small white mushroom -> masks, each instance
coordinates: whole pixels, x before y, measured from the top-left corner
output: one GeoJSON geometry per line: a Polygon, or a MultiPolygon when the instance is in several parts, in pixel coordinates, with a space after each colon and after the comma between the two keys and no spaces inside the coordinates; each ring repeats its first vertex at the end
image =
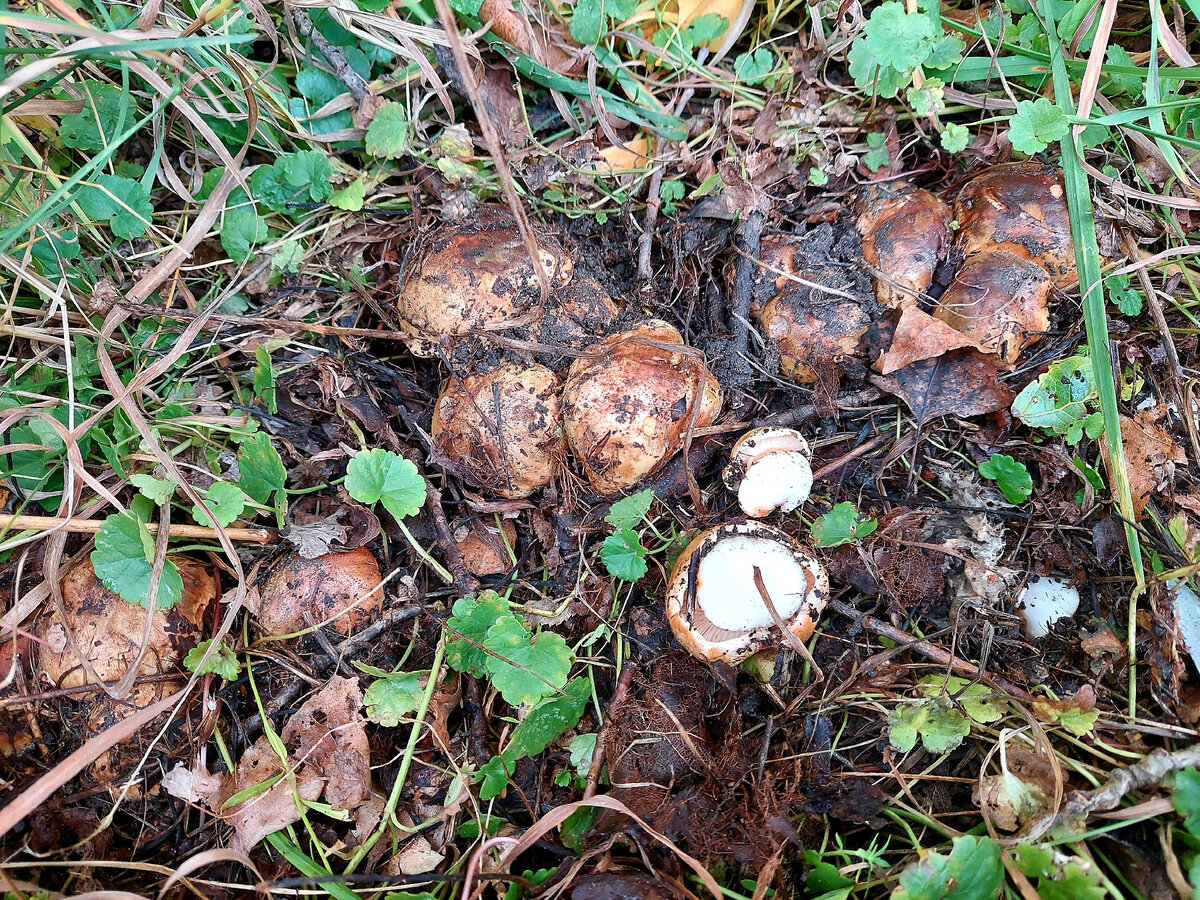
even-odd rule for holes
{"type": "Polygon", "coordinates": [[[800,433],[790,428],[769,426],[755,429],[742,436],[733,446],[730,463],[723,475],[727,487],[737,491],[739,504],[744,512],[751,517],[763,517],[777,510],[789,513],[804,503],[810,495],[814,477],[810,463],[811,453],[808,443],[800,433]]]}
{"type": "Polygon", "coordinates": [[[696,537],[675,562],[668,584],[666,599],[668,620],[675,636],[689,653],[701,660],[736,664],[762,650],[776,648],[782,642],[803,642],[812,635],[824,607],[829,589],[827,574],[817,559],[787,534],[756,521],[714,527],[696,537]],[[793,637],[782,635],[776,620],[782,622],[793,637]],[[762,594],[769,598],[774,616],[762,594]]]}
{"type": "Polygon", "coordinates": [[[1079,591],[1064,579],[1048,576],[1035,576],[1029,580],[1018,596],[1017,602],[1025,621],[1025,630],[1028,637],[1037,638],[1045,636],[1059,619],[1072,616],[1077,611],[1080,601],[1079,591]]]}

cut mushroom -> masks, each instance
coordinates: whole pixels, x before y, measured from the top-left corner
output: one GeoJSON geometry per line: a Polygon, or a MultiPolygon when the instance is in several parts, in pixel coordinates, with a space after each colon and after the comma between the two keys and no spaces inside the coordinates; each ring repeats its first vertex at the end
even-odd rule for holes
{"type": "Polygon", "coordinates": [[[810,461],[811,453],[808,443],[800,433],[790,428],[767,426],[747,432],[735,444],[731,453],[731,460],[723,475],[726,486],[737,491],[739,504],[746,514],[753,517],[763,517],[777,510],[791,512],[803,504],[811,492],[813,477],[810,461]]]}
{"type": "Polygon", "coordinates": [[[1079,591],[1064,579],[1047,576],[1036,576],[1029,579],[1016,600],[1025,622],[1025,630],[1028,637],[1039,638],[1049,634],[1052,626],[1060,619],[1073,616],[1078,609],[1080,601],[1079,591]]]}
{"type": "Polygon", "coordinates": [[[959,244],[964,256],[980,251],[1009,251],[1038,264],[1048,272],[1057,286],[1072,285],[1077,279],[1070,225],[1061,174],[1058,167],[1030,161],[998,165],[987,169],[963,187],[955,203],[955,215],[960,227],[959,244]]]}
{"type": "Polygon", "coordinates": [[[813,634],[830,589],[825,569],[808,551],[785,533],[756,521],[711,528],[692,541],[676,561],[668,581],[666,605],[670,627],[682,646],[698,659],[736,664],[763,650],[777,648],[781,642],[805,641],[813,634]],[[781,621],[793,637],[783,636],[775,620],[781,621]]]}
{"type": "Polygon", "coordinates": [[[968,257],[936,305],[934,316],[969,338],[984,352],[997,354],[1010,364],[1015,363],[1024,347],[1039,340],[1049,326],[1049,298],[1052,286],[1045,269],[1019,255],[1004,251],[991,252],[981,251],[968,257]]]}
{"type": "Polygon", "coordinates": [[[951,212],[943,201],[928,191],[914,188],[901,182],[891,185],[877,185],[867,192],[857,226],[862,239],[863,258],[874,270],[876,297],[882,306],[898,308],[913,305],[931,285],[935,269],[951,245],[951,212]]]}
{"type": "Polygon", "coordinates": [[[545,366],[505,363],[489,372],[460,380],[452,379],[444,386],[436,404],[431,429],[436,448],[460,467],[458,473],[500,497],[523,499],[550,482],[555,473],[563,445],[559,378],[545,366]]]}
{"type": "Polygon", "coordinates": [[[653,320],[600,342],[572,364],[562,394],[566,438],[595,491],[607,495],[630,488],[663,464],[683,446],[689,426],[699,428],[711,424],[721,408],[721,389],[698,352],[686,348],[678,331],[664,322],[653,320]]]}
{"type": "MultiPolygon", "coordinates": [[[[444,226],[432,236],[429,250],[402,286],[397,301],[401,330],[410,336],[406,342],[414,356],[435,356],[439,346],[449,345],[474,331],[496,331],[527,324],[536,336],[541,317],[540,286],[524,240],[507,211],[483,207],[471,223],[444,226]]],[[[553,283],[564,284],[571,280],[574,266],[569,256],[554,239],[539,231],[536,235],[543,268],[553,283]]]]}
{"type": "Polygon", "coordinates": [[[289,552],[275,560],[259,584],[260,603],[256,618],[266,634],[277,637],[293,634],[323,624],[335,633],[348,634],[367,624],[378,614],[383,602],[382,579],[378,563],[369,550],[362,547],[347,552],[331,553],[311,559],[289,552]]]}

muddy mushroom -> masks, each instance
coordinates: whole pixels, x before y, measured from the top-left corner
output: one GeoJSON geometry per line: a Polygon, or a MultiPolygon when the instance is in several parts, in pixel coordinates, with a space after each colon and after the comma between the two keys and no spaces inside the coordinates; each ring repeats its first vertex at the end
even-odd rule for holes
{"type": "Polygon", "coordinates": [[[1061,288],[1077,281],[1075,261],[1068,213],[1060,170],[1056,166],[1030,161],[997,165],[985,170],[964,186],[955,202],[955,216],[959,226],[959,246],[964,257],[978,251],[1008,251],[1040,265],[1061,288]]]}
{"type": "Polygon", "coordinates": [[[747,432],[735,444],[731,452],[731,461],[722,475],[726,486],[737,492],[739,504],[747,516],[762,517],[778,510],[788,513],[803,504],[811,492],[813,477],[810,461],[811,453],[808,443],[800,433],[790,428],[767,426],[747,432]]]}
{"type": "Polygon", "coordinates": [[[1049,326],[1049,299],[1052,286],[1045,269],[1021,256],[1004,250],[976,252],[966,259],[948,288],[936,303],[933,315],[973,341],[984,352],[997,354],[1010,364],[1015,363],[1024,347],[1039,340],[1049,326]]]}
{"type": "Polygon", "coordinates": [[[787,534],[756,521],[710,528],[692,541],[676,561],[668,581],[666,607],[671,630],[685,649],[698,659],[736,664],[765,649],[775,648],[785,641],[762,595],[765,590],[779,619],[799,642],[808,639],[813,633],[829,592],[828,576],[818,560],[787,534]],[[756,570],[762,587],[756,581],[756,570]]]}
{"type": "Polygon", "coordinates": [[[883,307],[901,307],[915,304],[932,282],[935,270],[952,244],[950,230],[951,212],[945,203],[931,192],[900,183],[874,186],[864,197],[863,210],[856,223],[862,242],[863,259],[874,269],[876,298],[883,307]]]}
{"type": "MultiPolygon", "coordinates": [[[[484,207],[470,223],[443,226],[430,237],[428,249],[399,290],[397,305],[401,330],[409,336],[405,342],[415,356],[434,356],[443,343],[451,344],[474,331],[493,331],[522,325],[540,325],[541,297],[536,271],[522,235],[507,211],[484,207]]],[[[575,267],[569,256],[555,239],[541,230],[534,231],[544,271],[554,285],[570,282],[575,267]]]]}
{"type": "Polygon", "coordinates": [[[720,410],[722,398],[719,382],[709,373],[700,354],[685,347],[678,331],[663,321],[652,320],[593,345],[586,356],[573,362],[563,388],[564,423],[567,440],[594,490],[607,495],[632,487],[682,449],[690,423],[695,429],[711,424],[720,410]]]}
{"type": "Polygon", "coordinates": [[[436,448],[459,467],[458,473],[492,493],[510,499],[524,498],[551,481],[563,449],[560,378],[545,366],[505,363],[483,374],[447,381],[435,405],[431,431],[436,448]]]}
{"type": "Polygon", "coordinates": [[[257,585],[260,601],[256,616],[265,633],[272,636],[284,636],[324,624],[335,633],[348,634],[364,626],[378,614],[383,602],[382,579],[378,563],[369,550],[361,547],[350,551],[330,553],[310,559],[293,552],[286,553],[273,562],[257,585]]]}

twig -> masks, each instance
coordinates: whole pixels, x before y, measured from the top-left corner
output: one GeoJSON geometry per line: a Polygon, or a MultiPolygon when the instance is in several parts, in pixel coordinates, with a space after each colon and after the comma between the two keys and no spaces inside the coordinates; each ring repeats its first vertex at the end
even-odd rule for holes
{"type": "Polygon", "coordinates": [[[871,616],[864,614],[842,601],[832,599],[826,604],[833,612],[859,622],[867,631],[895,642],[898,650],[910,649],[935,662],[979,680],[1006,694],[1026,702],[1032,702],[1033,698],[1030,694],[1001,676],[984,673],[977,666],[923,640],[919,640],[906,632],[871,616]]]}
{"type": "Polygon", "coordinates": [[[368,93],[366,82],[349,64],[342,50],[328,41],[313,25],[307,11],[292,6],[288,9],[298,32],[307,39],[311,40],[321,54],[333,69],[333,74],[345,84],[356,104],[362,104],[368,93]]]}
{"type": "Polygon", "coordinates": [[[1158,785],[1168,775],[1183,769],[1200,765],[1200,745],[1173,752],[1157,749],[1135,764],[1113,771],[1103,785],[1091,791],[1075,791],[1068,795],[1061,809],[1035,820],[1020,837],[1021,841],[1035,842],[1052,830],[1072,820],[1116,808],[1128,793],[1158,785]]]}
{"type": "Polygon", "coordinates": [[[597,735],[597,740],[587,778],[584,794],[584,799],[589,799],[595,795],[604,761],[604,749],[605,739],[614,711],[625,700],[637,670],[632,663],[626,663],[622,671],[611,699],[607,708],[603,723],[597,735]]]}
{"type": "MultiPolygon", "coordinates": [[[[0,518],[0,531],[55,530],[76,533],[93,534],[98,533],[104,524],[104,520],[67,518],[50,516],[16,515],[5,519],[0,518]]],[[[277,535],[265,529],[238,527],[227,527],[222,531],[230,540],[264,544],[272,543],[278,539],[277,535]]],[[[189,538],[219,540],[220,534],[217,529],[197,525],[171,524],[168,531],[169,537],[185,537],[189,538]]],[[[158,523],[151,522],[145,524],[151,533],[158,533],[158,523]]]]}
{"type": "MultiPolygon", "coordinates": [[[[661,204],[659,195],[666,164],[662,163],[653,170],[648,188],[642,234],[639,236],[638,277],[644,281],[649,281],[652,275],[651,264],[651,255],[654,233],[657,226],[657,219],[661,204]]],[[[663,141],[661,137],[656,140],[654,156],[657,160],[662,155],[663,141]]]]}
{"type": "Polygon", "coordinates": [[[756,208],[749,211],[746,218],[736,231],[740,253],[736,266],[734,306],[731,327],[733,338],[733,354],[732,365],[735,371],[747,379],[751,378],[752,370],[748,360],[749,346],[749,317],[755,277],[761,252],[761,237],[766,224],[766,213],[761,209],[756,208]]]}
{"type": "Polygon", "coordinates": [[[767,589],[759,566],[755,565],[753,569],[753,580],[763,602],[774,624],[792,649],[811,666],[814,674],[814,683],[819,683],[823,681],[825,676],[805,644],[793,633],[776,609],[767,589]]]}

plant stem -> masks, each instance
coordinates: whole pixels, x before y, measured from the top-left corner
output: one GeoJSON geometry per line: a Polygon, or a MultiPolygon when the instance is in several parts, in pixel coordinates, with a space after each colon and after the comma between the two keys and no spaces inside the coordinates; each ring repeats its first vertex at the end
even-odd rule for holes
{"type": "MultiPolygon", "coordinates": [[[[99,532],[104,523],[103,519],[82,519],[48,516],[16,515],[0,519],[0,532],[35,530],[59,530],[74,533],[94,534],[99,532]]],[[[262,544],[271,543],[278,539],[276,535],[265,529],[238,527],[226,527],[223,532],[233,541],[244,541],[262,544]]],[[[173,524],[169,526],[169,536],[219,540],[218,530],[198,525],[173,524]]],[[[158,523],[145,523],[152,534],[158,531],[158,523]]]]}
{"type": "Polygon", "coordinates": [[[396,519],[397,524],[408,541],[417,554],[448,584],[454,584],[454,577],[450,572],[433,558],[413,536],[401,520],[396,519]]]}
{"type": "Polygon", "coordinates": [[[348,863],[344,874],[352,874],[366,856],[384,834],[395,812],[421,733],[424,720],[432,700],[433,694],[439,681],[446,643],[444,635],[439,641],[431,667],[427,685],[416,714],[396,779],[381,816],[380,822],[375,831],[358,849],[348,863]]]}

